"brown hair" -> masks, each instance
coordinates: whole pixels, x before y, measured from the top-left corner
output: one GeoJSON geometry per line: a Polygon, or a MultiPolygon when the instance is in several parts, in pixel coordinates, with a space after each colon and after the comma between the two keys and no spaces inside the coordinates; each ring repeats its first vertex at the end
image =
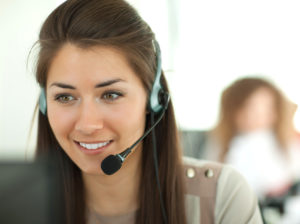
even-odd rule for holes
{"type": "Polygon", "coordinates": [[[221,149],[219,160],[223,162],[229,149],[229,145],[232,139],[237,133],[237,129],[235,125],[235,117],[238,111],[244,104],[249,97],[257,90],[261,88],[265,88],[269,90],[272,94],[274,96],[275,102],[276,120],[274,126],[274,132],[279,144],[284,151],[287,148],[293,128],[292,123],[292,112],[291,102],[288,101],[280,90],[273,84],[265,79],[261,78],[247,78],[249,77],[237,80],[223,91],[221,98],[219,120],[217,125],[213,133],[217,136],[221,149]]]}
{"type": "MultiPolygon", "coordinates": [[[[156,67],[156,59],[152,41],[156,38],[150,28],[130,5],[122,0],[69,0],[60,5],[51,13],[42,26],[39,37],[39,45],[40,49],[36,69],[36,79],[40,86],[46,86],[47,74],[52,60],[64,44],[69,43],[84,49],[100,45],[114,47],[123,52],[134,70],[141,80],[146,90],[150,92],[154,79],[156,67]]],[[[179,149],[177,129],[171,101],[163,118],[156,128],[158,163],[162,193],[169,224],[186,224],[184,200],[184,188],[180,149],[179,149]]],[[[65,198],[66,219],[65,223],[72,224],[86,223],[85,213],[86,209],[83,181],[79,169],[64,152],[54,136],[46,116],[39,112],[38,119],[37,156],[52,154],[62,170],[62,175],[65,198]]],[[[152,153],[152,143],[151,134],[144,139],[142,155],[142,172],[139,195],[140,201],[140,206],[136,216],[136,223],[158,224],[163,223],[159,194],[155,179],[154,163],[152,153]]],[[[168,91],[166,80],[162,74],[162,84],[164,89],[168,91]]],[[[147,116],[146,129],[150,126],[150,120],[147,116]]]]}

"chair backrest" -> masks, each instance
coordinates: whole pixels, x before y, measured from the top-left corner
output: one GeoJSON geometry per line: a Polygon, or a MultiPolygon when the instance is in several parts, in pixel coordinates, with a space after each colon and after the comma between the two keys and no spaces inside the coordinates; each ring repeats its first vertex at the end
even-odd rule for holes
{"type": "Polygon", "coordinates": [[[183,153],[185,156],[197,158],[203,158],[204,148],[207,138],[207,131],[189,130],[181,130],[180,132],[182,148],[183,149],[183,153]]]}

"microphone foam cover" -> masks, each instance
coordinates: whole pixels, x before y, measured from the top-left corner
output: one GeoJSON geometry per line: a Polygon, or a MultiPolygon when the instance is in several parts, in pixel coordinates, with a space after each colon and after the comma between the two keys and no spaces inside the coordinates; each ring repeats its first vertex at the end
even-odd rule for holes
{"type": "Polygon", "coordinates": [[[122,165],[122,161],[118,156],[112,155],[110,155],[104,159],[101,164],[101,168],[104,173],[108,175],[111,175],[118,171],[121,167],[122,165]]]}

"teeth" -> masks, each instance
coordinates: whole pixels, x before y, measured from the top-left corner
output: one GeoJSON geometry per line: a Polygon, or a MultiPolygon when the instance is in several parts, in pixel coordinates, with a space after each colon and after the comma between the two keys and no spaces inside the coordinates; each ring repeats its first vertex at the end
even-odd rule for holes
{"type": "Polygon", "coordinates": [[[106,142],[104,142],[95,144],[91,144],[83,143],[79,142],[79,144],[83,147],[87,149],[92,150],[102,147],[108,144],[110,142],[108,141],[106,142]]]}

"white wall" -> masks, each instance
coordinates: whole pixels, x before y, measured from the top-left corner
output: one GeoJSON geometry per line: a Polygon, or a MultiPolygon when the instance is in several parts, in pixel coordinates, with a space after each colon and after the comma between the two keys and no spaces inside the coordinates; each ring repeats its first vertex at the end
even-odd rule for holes
{"type": "Polygon", "coordinates": [[[53,8],[57,6],[57,1],[53,0],[42,1],[40,0],[0,0],[0,25],[1,29],[0,42],[0,116],[0,159],[14,157],[23,158],[25,154],[25,150],[27,142],[28,134],[34,107],[36,102],[39,90],[34,80],[32,72],[32,62],[27,69],[27,58],[31,48],[38,37],[38,31],[42,22],[53,8]]]}
{"type": "MultiPolygon", "coordinates": [[[[299,28],[300,14],[299,1],[285,0],[253,0],[249,1],[233,0],[217,0],[213,1],[195,0],[131,0],[156,33],[162,49],[163,66],[167,73],[173,99],[178,122],[182,128],[199,129],[211,128],[216,122],[220,94],[222,89],[238,77],[250,74],[262,74],[274,80],[292,100],[300,106],[300,91],[298,78],[300,74],[300,32],[299,28]],[[168,12],[177,13],[176,17],[168,21],[168,12]],[[170,10],[168,3],[172,4],[170,10]]],[[[24,157],[28,134],[33,111],[38,95],[39,90],[34,80],[32,69],[32,61],[29,62],[29,69],[26,68],[26,61],[31,47],[37,39],[40,26],[46,17],[62,0],[0,0],[0,25],[1,29],[0,42],[0,158],[17,157],[24,157]]],[[[298,110],[295,123],[300,131],[300,115],[298,110]]]]}

